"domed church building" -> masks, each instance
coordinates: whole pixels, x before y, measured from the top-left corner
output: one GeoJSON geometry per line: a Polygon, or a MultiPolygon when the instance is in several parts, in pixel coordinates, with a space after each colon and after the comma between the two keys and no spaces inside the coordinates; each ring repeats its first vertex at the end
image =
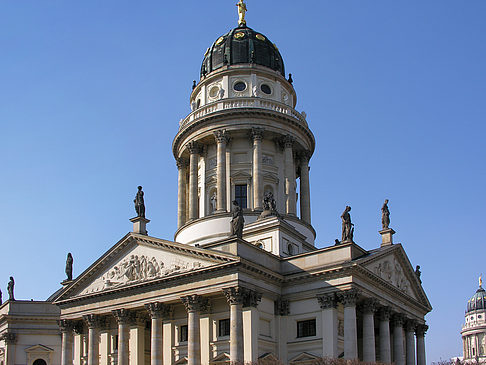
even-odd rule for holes
{"type": "Polygon", "coordinates": [[[463,358],[466,363],[486,363],[486,292],[482,286],[482,280],[480,277],[479,282],[479,287],[473,297],[468,301],[465,316],[465,322],[461,332],[463,343],[463,358]]]}
{"type": "Polygon", "coordinates": [[[178,225],[173,240],[152,237],[147,234],[143,191],[140,186],[135,201],[137,217],[131,219],[134,228],[74,280],[67,281],[53,299],[61,309],[62,365],[125,365],[228,364],[234,362],[256,362],[263,359],[279,360],[285,364],[307,364],[320,357],[355,359],[405,365],[425,365],[425,316],[432,308],[422,287],[419,270],[414,270],[401,244],[393,244],[387,200],[382,210],[381,239],[372,250],[365,250],[353,241],[353,228],[348,206],[343,214],[343,238],[323,248],[315,246],[316,233],[312,225],[309,164],[315,149],[315,139],[305,115],[296,110],[297,96],[277,46],[265,35],[248,27],[245,18],[246,4],[238,2],[239,20],[236,28],[217,38],[204,54],[199,83],[194,83],[190,99],[191,113],[181,121],[172,148],[178,171],[178,225]]]}

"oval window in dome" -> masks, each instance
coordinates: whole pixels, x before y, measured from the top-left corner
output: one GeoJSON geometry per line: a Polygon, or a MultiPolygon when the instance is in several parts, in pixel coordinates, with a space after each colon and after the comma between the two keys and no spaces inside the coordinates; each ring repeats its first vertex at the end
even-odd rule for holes
{"type": "Polygon", "coordinates": [[[219,90],[219,87],[217,86],[212,86],[209,91],[209,96],[212,98],[216,98],[218,94],[219,90]]]}
{"type": "Polygon", "coordinates": [[[234,34],[234,38],[237,39],[243,39],[245,37],[245,33],[241,32],[238,32],[234,34]]]}
{"type": "Polygon", "coordinates": [[[259,34],[256,34],[256,38],[261,41],[265,41],[266,39],[263,35],[259,34]]]}
{"type": "Polygon", "coordinates": [[[265,84],[262,84],[261,87],[260,86],[262,92],[268,95],[269,95],[273,92],[272,91],[269,85],[265,84]]]}
{"type": "Polygon", "coordinates": [[[218,38],[217,42],[216,40],[216,45],[220,45],[224,40],[224,39],[223,35],[222,37],[218,38]]]}
{"type": "Polygon", "coordinates": [[[246,83],[242,82],[243,81],[239,81],[235,83],[233,87],[235,91],[236,91],[240,92],[245,90],[246,88],[246,83]]]}

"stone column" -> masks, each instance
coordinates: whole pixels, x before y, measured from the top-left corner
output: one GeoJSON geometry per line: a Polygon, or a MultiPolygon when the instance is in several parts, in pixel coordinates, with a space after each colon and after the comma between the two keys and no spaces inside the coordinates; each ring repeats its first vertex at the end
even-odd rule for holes
{"type": "Polygon", "coordinates": [[[295,138],[290,135],[284,136],[283,142],[284,146],[285,182],[286,208],[286,214],[296,215],[296,203],[295,180],[295,171],[293,153],[293,146],[295,138]]]}
{"type": "Polygon", "coordinates": [[[251,136],[253,143],[253,168],[252,172],[253,180],[253,204],[254,210],[263,210],[263,189],[262,166],[261,168],[262,160],[262,143],[264,128],[252,128],[251,132],[251,136]]]}
{"type": "Polygon", "coordinates": [[[64,319],[59,321],[59,325],[62,335],[61,361],[61,365],[73,365],[73,341],[74,337],[73,333],[74,325],[73,321],[64,319]]]}
{"type": "Polygon", "coordinates": [[[373,298],[368,298],[365,302],[363,306],[363,361],[371,363],[372,362],[376,362],[375,343],[374,315],[376,308],[377,301],[373,298]]]}
{"type": "Polygon", "coordinates": [[[118,360],[117,365],[129,365],[129,346],[128,337],[129,323],[132,318],[130,311],[126,309],[119,309],[117,310],[113,310],[112,313],[115,317],[118,323],[118,360]]]}
{"type": "Polygon", "coordinates": [[[226,199],[226,145],[228,141],[229,137],[225,130],[219,130],[214,132],[215,137],[217,145],[217,174],[216,172],[217,180],[217,212],[226,212],[226,206],[227,208],[226,199]]]}
{"type": "Polygon", "coordinates": [[[405,365],[404,341],[403,334],[403,329],[404,319],[403,315],[399,314],[395,314],[392,321],[394,330],[393,329],[394,363],[397,365],[405,365]]]}
{"type": "Polygon", "coordinates": [[[300,153],[300,208],[301,218],[305,223],[311,224],[311,218],[310,195],[309,168],[308,163],[309,165],[310,151],[307,151],[300,153]]]}
{"type": "Polygon", "coordinates": [[[187,146],[190,154],[189,171],[189,220],[193,220],[198,218],[198,166],[200,150],[200,145],[194,141],[190,141],[187,146]]]}
{"type": "Polygon", "coordinates": [[[380,363],[391,363],[391,353],[390,330],[390,325],[389,323],[391,311],[389,307],[381,307],[379,313],[380,320],[379,331],[379,341],[380,363]]]}
{"type": "Polygon", "coordinates": [[[243,305],[244,311],[243,315],[244,319],[243,328],[243,333],[244,361],[254,363],[258,362],[259,352],[259,342],[258,338],[260,319],[260,314],[257,306],[261,299],[262,295],[253,290],[247,289],[243,289],[246,291],[243,305]]]}
{"type": "Polygon", "coordinates": [[[416,328],[416,335],[417,361],[417,365],[426,365],[425,341],[425,334],[428,329],[428,326],[424,324],[419,324],[416,328]]]}
{"type": "Polygon", "coordinates": [[[357,359],[358,357],[357,328],[356,315],[356,304],[358,297],[359,292],[355,289],[351,289],[340,293],[339,298],[344,306],[344,359],[357,359]]]}
{"type": "Polygon", "coordinates": [[[333,293],[317,296],[318,301],[320,304],[322,311],[323,346],[323,357],[336,358],[338,357],[338,334],[337,299],[336,294],[333,293]]]}
{"type": "Polygon", "coordinates": [[[410,319],[406,321],[405,330],[406,328],[406,365],[415,365],[415,342],[414,333],[416,325],[416,321],[410,319]]]}
{"type": "Polygon", "coordinates": [[[6,361],[6,365],[13,365],[16,363],[15,358],[15,349],[16,345],[17,335],[16,333],[8,332],[7,332],[2,335],[1,339],[5,342],[6,347],[5,351],[6,361]]]}
{"type": "Polygon", "coordinates": [[[284,364],[288,364],[288,356],[287,339],[288,337],[286,329],[287,329],[287,317],[290,313],[289,306],[289,301],[285,299],[280,298],[275,301],[274,313],[278,326],[276,330],[277,331],[278,347],[278,357],[280,361],[284,364]]]}
{"type": "Polygon", "coordinates": [[[88,360],[87,365],[99,365],[99,350],[98,331],[100,319],[98,315],[90,314],[88,315],[84,315],[83,317],[88,327],[88,360]]]}
{"type": "Polygon", "coordinates": [[[149,313],[151,318],[151,365],[163,365],[162,340],[162,330],[163,318],[169,316],[171,311],[171,307],[159,302],[155,302],[144,305],[149,313]]]}
{"type": "Polygon", "coordinates": [[[233,287],[222,289],[230,306],[230,363],[240,363],[244,361],[243,346],[243,325],[242,308],[246,293],[246,289],[239,287],[233,287]]]}
{"type": "Polygon", "coordinates": [[[178,228],[185,224],[186,220],[186,173],[187,161],[181,158],[177,159],[178,175],[178,228]]]}
{"type": "Polygon", "coordinates": [[[201,363],[200,340],[200,334],[199,313],[207,307],[207,299],[204,298],[198,295],[190,295],[188,296],[181,297],[181,300],[185,306],[188,313],[188,365],[198,365],[201,363]]]}

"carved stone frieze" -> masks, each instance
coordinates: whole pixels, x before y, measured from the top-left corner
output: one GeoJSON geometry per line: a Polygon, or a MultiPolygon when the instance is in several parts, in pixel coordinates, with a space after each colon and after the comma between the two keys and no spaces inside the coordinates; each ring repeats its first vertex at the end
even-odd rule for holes
{"type": "Polygon", "coordinates": [[[338,299],[335,293],[328,293],[330,294],[319,295],[318,294],[317,299],[322,309],[335,308],[336,308],[338,303],[338,299]]]}
{"type": "Polygon", "coordinates": [[[398,261],[396,257],[388,257],[373,264],[373,265],[370,269],[378,276],[396,287],[403,292],[413,297],[413,294],[409,280],[406,277],[401,264],[398,261]]]}
{"type": "Polygon", "coordinates": [[[133,254],[123,259],[109,270],[80,293],[81,295],[93,293],[126,285],[130,285],[139,282],[143,282],[170,275],[192,271],[204,266],[200,261],[186,261],[179,257],[171,256],[171,259],[160,260],[153,256],[133,254]]]}

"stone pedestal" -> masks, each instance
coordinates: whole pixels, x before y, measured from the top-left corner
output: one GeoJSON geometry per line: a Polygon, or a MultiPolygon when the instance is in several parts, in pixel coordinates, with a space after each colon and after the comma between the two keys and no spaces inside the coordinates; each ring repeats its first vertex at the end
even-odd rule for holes
{"type": "Polygon", "coordinates": [[[396,233],[393,229],[389,228],[379,231],[379,232],[382,237],[382,242],[381,247],[388,246],[393,244],[393,240],[392,236],[396,233]]]}
{"type": "Polygon", "coordinates": [[[130,220],[133,224],[133,232],[136,233],[146,235],[148,234],[148,231],[146,229],[146,224],[150,222],[151,221],[143,217],[135,217],[130,219],[130,220]]]}

